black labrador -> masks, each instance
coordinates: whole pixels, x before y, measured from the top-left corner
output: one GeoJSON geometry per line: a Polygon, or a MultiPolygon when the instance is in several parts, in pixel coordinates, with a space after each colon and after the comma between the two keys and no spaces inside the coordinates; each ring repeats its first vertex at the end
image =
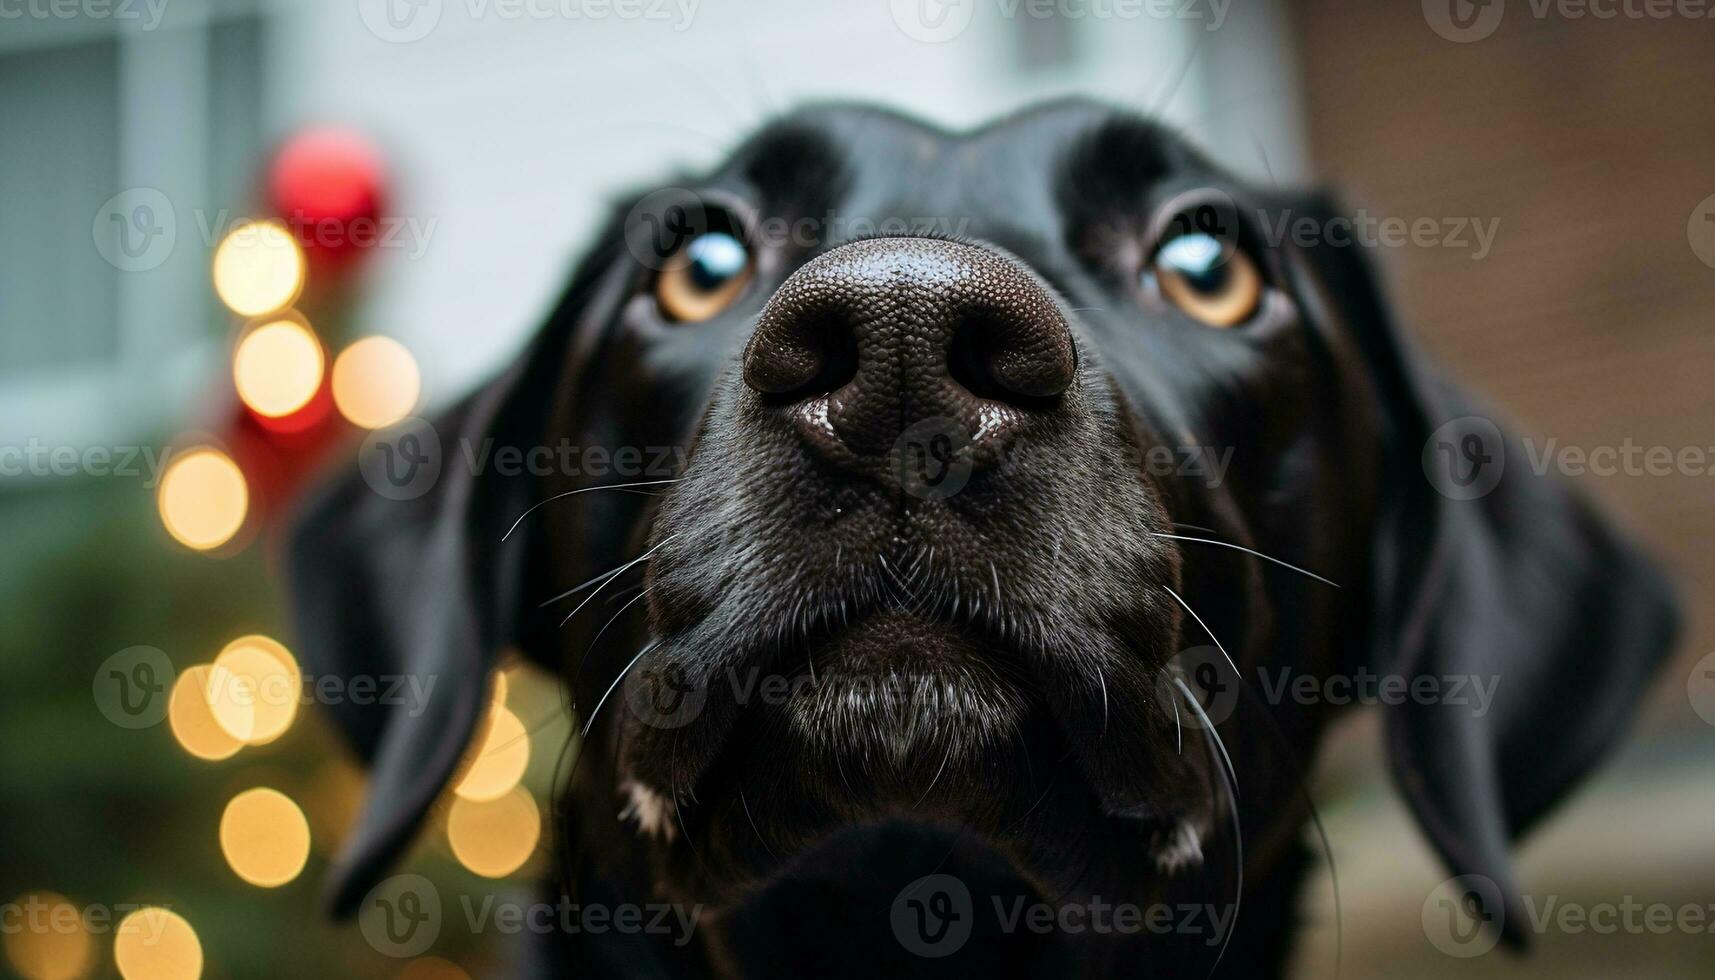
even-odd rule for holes
{"type": "Polygon", "coordinates": [[[401,854],[467,752],[497,656],[513,647],[565,677],[582,733],[554,820],[562,867],[553,895],[583,908],[679,903],[701,914],[688,940],[637,928],[563,929],[549,971],[621,976],[923,975],[1276,976],[1284,969],[1314,839],[1302,772],[1339,708],[1328,681],[1377,679],[1396,781],[1479,918],[1520,942],[1522,917],[1508,846],[1542,817],[1616,739],[1675,633],[1671,590],[1639,550],[1558,480],[1505,462],[1512,442],[1407,342],[1350,236],[1301,232],[1338,227],[1328,201],[1239,184],[1159,125],[1088,102],[1071,100],[956,135],[873,107],[817,107],[770,124],[714,171],[619,206],[546,324],[508,372],[410,435],[440,442],[442,471],[427,491],[384,493],[354,475],[327,488],[293,527],[290,572],[306,662],[323,673],[436,677],[428,708],[349,707],[337,719],[374,771],[368,803],[330,882],[333,907],[350,914],[401,854]]]}

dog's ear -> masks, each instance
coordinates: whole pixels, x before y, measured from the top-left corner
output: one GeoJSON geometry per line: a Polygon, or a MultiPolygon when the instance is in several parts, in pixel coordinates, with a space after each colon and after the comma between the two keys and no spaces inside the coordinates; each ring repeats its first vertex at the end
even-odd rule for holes
{"type": "Polygon", "coordinates": [[[521,357],[497,378],[430,422],[412,421],[365,444],[358,461],[308,500],[289,526],[285,557],[298,645],[310,674],[376,685],[377,692],[410,692],[408,697],[341,698],[328,706],[338,726],[372,769],[364,806],[327,883],[326,898],[335,915],[348,915],[403,851],[462,759],[487,702],[489,677],[499,650],[542,648],[520,589],[538,572],[540,532],[508,534],[515,522],[542,499],[544,482],[516,468],[472,465],[509,446],[525,451],[544,442],[551,415],[570,402],[564,390],[593,331],[587,311],[605,308],[624,281],[613,234],[580,264],[584,270],[521,357]]]}
{"type": "MultiPolygon", "coordinates": [[[[1481,903],[1483,916],[1516,946],[1524,943],[1522,909],[1508,846],[1548,811],[1620,736],[1675,637],[1677,617],[1671,586],[1640,550],[1557,475],[1548,472],[1470,396],[1445,380],[1401,333],[1359,245],[1322,242],[1302,251],[1308,261],[1312,315],[1334,315],[1350,333],[1374,390],[1382,436],[1379,525],[1370,581],[1370,670],[1409,679],[1434,678],[1436,695],[1407,697],[1385,711],[1390,765],[1420,824],[1444,859],[1481,903]]],[[[1294,207],[1326,230],[1339,212],[1324,198],[1294,207]]]]}

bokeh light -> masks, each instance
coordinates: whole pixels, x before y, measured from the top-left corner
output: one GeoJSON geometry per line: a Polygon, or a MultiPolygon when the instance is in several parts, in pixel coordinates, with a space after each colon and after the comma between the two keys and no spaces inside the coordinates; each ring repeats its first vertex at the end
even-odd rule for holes
{"type": "Polygon", "coordinates": [[[19,897],[12,905],[0,935],[8,961],[15,972],[29,980],[74,980],[87,974],[92,964],[93,944],[78,908],[61,895],[42,891],[19,897]]]}
{"type": "Polygon", "coordinates": [[[184,918],[166,908],[150,907],[135,911],[125,917],[115,929],[114,953],[115,965],[124,980],[197,980],[203,971],[203,951],[196,932],[184,918]]]}
{"type": "Polygon", "coordinates": [[[532,796],[522,788],[515,788],[497,799],[482,802],[455,796],[447,816],[447,837],[454,855],[465,868],[478,875],[491,878],[501,878],[514,872],[530,858],[540,838],[541,828],[540,812],[532,796]]]}
{"type": "Polygon", "coordinates": [[[284,226],[276,222],[257,221],[244,224],[232,230],[216,249],[212,270],[215,291],[227,308],[242,316],[258,316],[285,308],[299,296],[305,281],[305,260],[301,249],[284,226]]]}
{"type": "Polygon", "coordinates": [[[210,550],[228,542],[243,526],[249,508],[249,489],[243,474],[233,460],[221,451],[205,446],[181,452],[170,462],[161,479],[157,500],[160,516],[168,532],[183,545],[196,550],[210,550]]]}
{"type": "Polygon", "coordinates": [[[396,976],[396,980],[470,980],[469,974],[459,966],[447,960],[437,957],[424,957],[409,962],[396,976]]]}
{"type": "Polygon", "coordinates": [[[301,676],[295,659],[286,647],[267,636],[249,635],[230,642],[214,660],[214,666],[225,670],[237,681],[234,685],[213,689],[212,710],[216,722],[232,737],[249,745],[261,745],[274,741],[287,731],[296,716],[301,695],[301,676]]]}
{"type": "Polygon", "coordinates": [[[517,785],[528,767],[530,756],[530,739],[524,725],[514,712],[496,703],[490,708],[482,736],[466,759],[464,773],[455,784],[454,791],[461,798],[478,801],[493,800],[503,795],[517,785]]]}
{"type": "MultiPolygon", "coordinates": [[[[223,668],[207,664],[194,666],[180,673],[169,696],[168,711],[169,728],[184,750],[202,760],[217,761],[230,757],[242,748],[243,740],[231,734],[225,725],[215,719],[214,703],[223,687],[236,684],[237,680],[223,668]]],[[[228,694],[226,699],[232,701],[230,724],[242,731],[248,731],[241,721],[244,708],[228,694]]]]}
{"type": "Polygon", "coordinates": [[[297,320],[283,319],[265,323],[250,330],[239,340],[233,355],[233,374],[236,390],[244,404],[259,415],[269,418],[279,418],[300,410],[315,396],[324,376],[324,352],[314,332],[297,320]]]}
{"type": "Polygon", "coordinates": [[[339,354],[333,366],[332,387],[335,403],[341,413],[356,426],[373,429],[384,428],[408,416],[415,407],[421,392],[421,380],[416,360],[402,344],[388,337],[372,336],[354,342],[339,354]]]}
{"type": "Polygon", "coordinates": [[[311,844],[308,822],[299,806],[284,794],[272,788],[258,787],[240,793],[229,802],[220,820],[219,837],[222,852],[234,872],[246,882],[262,887],[277,887],[293,880],[301,873],[307,861],[311,844]]]}

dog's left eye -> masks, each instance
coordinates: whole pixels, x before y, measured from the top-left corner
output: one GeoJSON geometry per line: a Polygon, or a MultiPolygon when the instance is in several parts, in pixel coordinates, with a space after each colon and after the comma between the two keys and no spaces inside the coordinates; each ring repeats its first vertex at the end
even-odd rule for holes
{"type": "Polygon", "coordinates": [[[1262,278],[1254,262],[1240,249],[1226,247],[1216,238],[1201,231],[1172,237],[1160,247],[1144,274],[1146,286],[1153,288],[1186,314],[1208,326],[1226,328],[1246,322],[1258,308],[1263,290],[1262,278]]]}
{"type": "Polygon", "coordinates": [[[725,232],[713,231],[693,237],[666,265],[658,277],[655,288],[657,302],[664,315],[673,321],[693,323],[710,319],[729,307],[749,280],[752,269],[749,252],[738,238],[725,232]]]}

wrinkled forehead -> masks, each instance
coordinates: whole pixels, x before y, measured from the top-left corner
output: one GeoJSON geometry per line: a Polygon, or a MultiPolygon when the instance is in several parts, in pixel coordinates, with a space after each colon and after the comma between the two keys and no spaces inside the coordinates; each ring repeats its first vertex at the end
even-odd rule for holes
{"type": "Polygon", "coordinates": [[[852,106],[821,106],[798,111],[772,124],[741,146],[718,172],[712,182],[741,194],[767,213],[797,215],[857,228],[857,235],[832,228],[834,239],[889,233],[883,222],[955,237],[1000,240],[1049,232],[1093,210],[1135,207],[1161,185],[1215,176],[1213,168],[1178,137],[1154,122],[1092,102],[1070,101],[1048,105],[968,132],[951,132],[889,110],[852,106]]]}

